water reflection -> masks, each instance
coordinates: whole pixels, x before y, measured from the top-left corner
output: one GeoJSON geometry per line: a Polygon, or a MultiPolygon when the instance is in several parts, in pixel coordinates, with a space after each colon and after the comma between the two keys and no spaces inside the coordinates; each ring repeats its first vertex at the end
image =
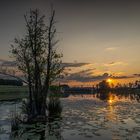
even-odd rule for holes
{"type": "Polygon", "coordinates": [[[111,104],[118,101],[124,101],[122,102],[129,101],[135,101],[140,102],[140,93],[122,93],[116,92],[118,93],[114,92],[99,92],[101,93],[96,93],[96,98],[100,98],[98,99],[108,102],[110,104],[111,104]]]}
{"type": "MultiPolygon", "coordinates": [[[[9,122],[10,119],[5,118],[10,114],[10,107],[12,111],[15,107],[14,103],[5,102],[0,104],[0,109],[1,113],[0,118],[0,127],[3,129],[0,132],[0,138],[3,140],[61,140],[65,139],[70,140],[90,140],[94,139],[97,140],[128,139],[136,140],[140,138],[140,104],[139,102],[140,98],[139,94],[126,93],[122,94],[123,93],[102,92],[104,93],[88,94],[73,94],[66,98],[50,98],[50,101],[48,105],[49,112],[48,113],[49,117],[46,123],[39,123],[30,124],[19,122],[12,122],[12,126],[9,122]],[[61,109],[63,105],[63,110],[61,109]]],[[[20,108],[21,103],[17,103],[16,108],[20,108]]]]}
{"type": "Polygon", "coordinates": [[[48,121],[44,123],[40,122],[32,123],[31,124],[19,121],[19,119],[15,117],[12,121],[11,126],[11,138],[9,139],[16,140],[47,140],[45,139],[61,140],[63,139],[61,133],[61,124],[62,116],[61,118],[62,106],[59,98],[56,98],[52,97],[49,99],[48,108],[48,121]]]}
{"type": "Polygon", "coordinates": [[[92,94],[86,94],[78,95],[80,94],[71,95],[69,99],[71,101],[66,103],[69,107],[70,105],[72,111],[64,114],[65,116],[69,116],[71,114],[72,117],[77,119],[79,122],[79,124],[74,120],[70,120],[71,117],[67,118],[69,119],[69,126],[71,130],[72,128],[73,123],[75,127],[76,128],[80,131],[79,134],[85,137],[91,137],[91,139],[101,139],[105,140],[106,139],[110,140],[115,139],[139,139],[140,131],[140,120],[139,118],[140,114],[139,93],[126,93],[122,94],[120,93],[104,92],[100,93],[92,94]],[[80,127],[79,125],[80,123],[81,125],[80,127]],[[135,134],[134,132],[135,129],[135,134]]]}
{"type": "Polygon", "coordinates": [[[62,110],[62,106],[59,98],[57,97],[50,97],[50,100],[48,106],[49,113],[48,116],[49,116],[48,119],[48,123],[47,127],[48,125],[47,129],[48,133],[48,138],[55,140],[62,140],[63,138],[61,134],[61,125],[62,115],[61,117],[62,110]]]}

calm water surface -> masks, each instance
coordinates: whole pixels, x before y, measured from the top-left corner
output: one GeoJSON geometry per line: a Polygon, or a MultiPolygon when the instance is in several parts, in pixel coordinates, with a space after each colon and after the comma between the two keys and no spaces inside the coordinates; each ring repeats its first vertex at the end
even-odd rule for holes
{"type": "Polygon", "coordinates": [[[12,115],[15,111],[20,113],[21,101],[0,101],[0,140],[94,140],[140,140],[140,94],[123,95],[107,93],[103,93],[101,94],[96,94],[70,95],[69,97],[60,99],[63,110],[60,118],[55,118],[51,119],[48,123],[44,124],[38,123],[30,125],[28,124],[23,124],[17,132],[12,132],[11,121],[12,115]]]}

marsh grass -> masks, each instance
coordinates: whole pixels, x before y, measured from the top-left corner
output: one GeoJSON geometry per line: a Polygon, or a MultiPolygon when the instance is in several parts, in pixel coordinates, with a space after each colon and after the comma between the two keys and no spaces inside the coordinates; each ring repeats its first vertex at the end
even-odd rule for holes
{"type": "Polygon", "coordinates": [[[47,116],[50,118],[59,117],[57,118],[61,117],[62,110],[62,106],[59,98],[57,97],[50,97],[49,100],[47,108],[48,110],[49,115],[47,116]]]}
{"type": "Polygon", "coordinates": [[[26,86],[0,86],[0,100],[8,100],[19,99],[26,98],[28,95],[28,90],[26,86]]]}

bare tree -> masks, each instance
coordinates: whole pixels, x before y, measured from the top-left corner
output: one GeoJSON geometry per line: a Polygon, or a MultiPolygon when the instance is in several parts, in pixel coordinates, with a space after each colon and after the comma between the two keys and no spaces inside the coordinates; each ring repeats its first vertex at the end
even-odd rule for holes
{"type": "Polygon", "coordinates": [[[26,34],[22,39],[18,39],[16,38],[13,45],[12,46],[12,53],[16,60],[18,66],[20,70],[24,73],[26,77],[28,82],[29,92],[29,96],[30,116],[31,118],[37,116],[46,116],[46,100],[48,93],[50,85],[60,74],[62,72],[63,68],[61,68],[61,59],[62,55],[57,53],[56,46],[59,40],[55,40],[56,36],[55,19],[55,10],[52,9],[51,16],[50,16],[48,25],[46,25],[44,21],[45,19],[45,15],[41,16],[39,10],[35,9],[37,10],[30,10],[30,13],[25,15],[24,17],[26,22],[26,34]]]}

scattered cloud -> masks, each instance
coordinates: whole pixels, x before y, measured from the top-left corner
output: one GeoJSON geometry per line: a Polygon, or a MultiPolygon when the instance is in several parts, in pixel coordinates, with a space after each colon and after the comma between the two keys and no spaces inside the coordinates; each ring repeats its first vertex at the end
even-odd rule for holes
{"type": "Polygon", "coordinates": [[[134,78],[134,76],[110,76],[110,78],[115,79],[125,79],[134,78]]]}
{"type": "MultiPolygon", "coordinates": [[[[73,70],[69,72],[63,80],[61,81],[66,83],[70,81],[81,82],[92,82],[104,80],[108,78],[117,79],[123,79],[136,78],[140,77],[140,74],[138,73],[131,75],[126,75],[122,72],[116,72],[112,73],[110,70],[110,72],[105,70],[104,68],[107,68],[113,66],[124,65],[124,66],[128,64],[125,62],[120,61],[114,62],[115,61],[108,63],[104,64],[100,64],[84,63],[76,63],[78,62],[72,63],[64,63],[61,65],[69,69],[71,69],[73,70]]],[[[15,62],[9,61],[0,60],[1,63],[0,64],[4,66],[15,66],[16,64],[15,62]]],[[[3,77],[1,74],[0,77],[3,77]]]]}
{"type": "Polygon", "coordinates": [[[136,77],[140,77],[140,74],[132,74],[136,77]]]}
{"type": "Polygon", "coordinates": [[[90,64],[88,63],[62,63],[62,66],[65,67],[79,67],[90,64]]]}
{"type": "Polygon", "coordinates": [[[128,65],[128,63],[120,61],[116,62],[112,62],[104,64],[104,66],[110,67],[111,66],[123,65],[127,66],[125,65],[128,65]]]}
{"type": "Polygon", "coordinates": [[[128,79],[133,78],[140,77],[140,74],[129,75],[125,75],[119,76],[111,75],[108,73],[104,73],[100,75],[91,75],[91,71],[90,69],[88,70],[82,71],[68,75],[69,76],[65,77],[64,81],[66,82],[70,81],[81,82],[92,82],[106,80],[108,78],[116,79],[119,80],[124,79],[128,79]]]}
{"type": "MultiPolygon", "coordinates": [[[[65,67],[79,67],[84,66],[89,64],[91,63],[62,63],[62,66],[65,67]]],[[[0,65],[5,66],[16,66],[16,62],[14,61],[9,61],[0,59],[0,65]]]]}
{"type": "Polygon", "coordinates": [[[14,61],[9,61],[0,59],[0,66],[5,66],[9,67],[7,66],[15,67],[16,66],[16,62],[14,61]]]}
{"type": "Polygon", "coordinates": [[[85,82],[91,82],[101,80],[107,79],[109,76],[109,74],[107,73],[105,73],[101,75],[98,75],[94,76],[96,75],[91,75],[90,71],[91,73],[91,70],[85,70],[87,71],[82,71],[75,73],[71,74],[65,78],[66,81],[70,81],[85,82]]]}
{"type": "Polygon", "coordinates": [[[111,75],[110,78],[117,79],[123,79],[136,78],[140,77],[140,74],[135,74],[131,75],[123,75],[117,76],[111,75]]]}
{"type": "Polygon", "coordinates": [[[108,51],[114,51],[118,49],[118,47],[109,47],[104,50],[108,51]]]}

